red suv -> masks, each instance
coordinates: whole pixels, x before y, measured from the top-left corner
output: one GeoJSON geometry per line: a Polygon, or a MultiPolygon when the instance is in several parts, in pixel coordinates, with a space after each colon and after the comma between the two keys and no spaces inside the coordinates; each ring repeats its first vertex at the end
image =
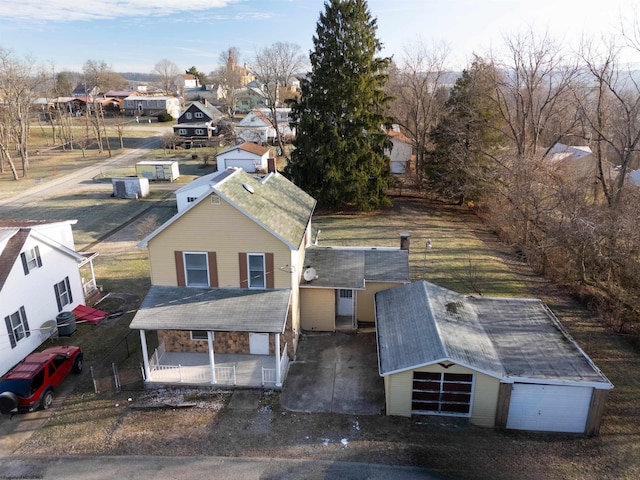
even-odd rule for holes
{"type": "Polygon", "coordinates": [[[0,384],[0,413],[8,413],[17,409],[20,412],[31,412],[40,407],[46,409],[50,407],[53,401],[53,391],[68,375],[72,371],[79,374],[82,370],[83,356],[81,348],[76,346],[57,346],[46,349],[41,352],[33,353],[28,356],[4,377],[0,384]]]}

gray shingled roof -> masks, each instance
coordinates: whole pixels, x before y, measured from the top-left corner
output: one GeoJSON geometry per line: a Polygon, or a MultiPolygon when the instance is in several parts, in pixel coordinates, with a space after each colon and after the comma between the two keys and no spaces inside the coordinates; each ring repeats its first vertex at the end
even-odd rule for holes
{"type": "Polygon", "coordinates": [[[315,208],[316,200],[277,172],[269,175],[260,181],[243,170],[238,168],[233,174],[212,186],[214,191],[271,232],[289,244],[290,248],[297,249],[301,244],[306,228],[315,208]]]}
{"type": "Polygon", "coordinates": [[[301,287],[358,289],[365,289],[365,281],[378,282],[409,282],[408,251],[390,248],[373,248],[321,247],[313,246],[306,249],[304,266],[315,268],[318,278],[307,282],[303,279],[301,283],[301,287]]]}
{"type": "MultiPolygon", "coordinates": [[[[293,251],[300,247],[308,223],[313,213],[316,200],[277,172],[260,179],[253,176],[241,169],[232,167],[222,172],[216,172],[200,178],[180,189],[176,193],[187,191],[191,187],[209,182],[211,190],[227,201],[258,224],[287,244],[293,251]]],[[[187,214],[195,205],[206,199],[209,195],[201,195],[190,207],[175,215],[142,240],[138,245],[145,246],[158,234],[168,228],[183,215],[187,214]]]]}
{"type": "Polygon", "coordinates": [[[612,385],[565,331],[560,323],[542,301],[534,299],[507,299],[476,297],[467,297],[424,281],[421,281],[376,293],[376,315],[380,374],[384,375],[444,361],[454,362],[502,379],[542,381],[553,383],[579,384],[590,383],[612,385]]]}
{"type": "Polygon", "coordinates": [[[165,286],[152,286],[131,323],[129,328],[144,330],[192,330],[235,331],[269,333],[284,333],[291,293],[290,289],[257,290],[234,288],[203,289],[197,288],[165,286]]]}

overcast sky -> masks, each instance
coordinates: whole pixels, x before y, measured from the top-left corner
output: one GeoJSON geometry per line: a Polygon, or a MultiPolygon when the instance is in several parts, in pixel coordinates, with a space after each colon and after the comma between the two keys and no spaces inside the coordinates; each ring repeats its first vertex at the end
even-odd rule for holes
{"type": "MultiPolygon", "coordinates": [[[[56,70],[80,70],[87,60],[105,61],[116,71],[150,72],[157,61],[167,58],[183,69],[193,66],[206,73],[215,69],[221,52],[232,46],[239,48],[244,59],[249,61],[256,50],[279,41],[297,43],[305,54],[313,48],[312,39],[320,12],[324,9],[324,0],[0,0],[0,46],[22,56],[31,55],[39,64],[52,64],[56,70]]],[[[483,54],[501,47],[503,37],[531,27],[538,31],[547,30],[566,45],[576,44],[583,32],[595,40],[620,30],[621,19],[628,22],[635,18],[637,0],[368,0],[369,9],[378,22],[378,37],[384,46],[383,54],[401,58],[405,49],[420,40],[427,45],[443,42],[451,48],[450,67],[457,69],[464,68],[473,53],[483,54]]]]}

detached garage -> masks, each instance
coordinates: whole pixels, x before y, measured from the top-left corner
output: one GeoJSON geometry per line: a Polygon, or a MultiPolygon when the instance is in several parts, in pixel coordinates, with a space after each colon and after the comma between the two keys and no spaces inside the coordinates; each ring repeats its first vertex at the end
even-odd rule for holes
{"type": "Polygon", "coordinates": [[[507,299],[466,297],[425,281],[421,281],[376,293],[376,311],[379,371],[385,382],[386,410],[388,415],[440,415],[466,417],[472,423],[482,426],[495,426],[521,430],[598,434],[608,391],[614,387],[564,329],[552,312],[538,299],[507,299]]]}
{"type": "Polygon", "coordinates": [[[245,143],[228,148],[217,154],[216,158],[218,171],[222,171],[232,167],[238,167],[249,173],[254,173],[258,171],[266,172],[268,165],[269,148],[249,142],[245,143]]]}

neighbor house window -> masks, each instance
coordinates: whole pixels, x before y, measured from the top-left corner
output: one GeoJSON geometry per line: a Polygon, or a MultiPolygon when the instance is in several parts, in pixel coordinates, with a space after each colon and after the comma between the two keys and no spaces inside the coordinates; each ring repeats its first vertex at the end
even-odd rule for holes
{"type": "Polygon", "coordinates": [[[205,287],[209,287],[208,262],[207,253],[184,253],[185,276],[186,286],[205,287]]]}
{"type": "Polygon", "coordinates": [[[201,112],[195,112],[195,118],[203,118],[203,113],[201,112]]]}
{"type": "Polygon", "coordinates": [[[204,130],[202,129],[196,129],[195,132],[196,135],[204,135],[204,130]]]}
{"type": "Polygon", "coordinates": [[[192,330],[191,333],[191,339],[194,340],[208,340],[208,338],[207,331],[203,330],[192,330]]]}
{"type": "Polygon", "coordinates": [[[73,300],[70,285],[69,278],[65,276],[65,279],[58,283],[54,285],[54,289],[59,313],[65,305],[71,304],[73,300]]]}
{"type": "Polygon", "coordinates": [[[27,275],[33,270],[42,266],[42,262],[40,254],[39,247],[35,246],[34,248],[27,250],[21,254],[21,258],[25,275],[27,275]]]}
{"type": "Polygon", "coordinates": [[[192,119],[192,114],[191,112],[187,112],[186,114],[186,118],[188,119],[192,119]]]}
{"type": "Polygon", "coordinates": [[[187,134],[187,130],[185,129],[178,129],[178,134],[181,135],[185,135],[187,134]]]}
{"type": "Polygon", "coordinates": [[[265,281],[266,277],[265,270],[265,261],[264,254],[247,254],[248,270],[248,284],[249,288],[264,289],[266,285],[265,281]]]}
{"type": "Polygon", "coordinates": [[[4,318],[10,340],[11,348],[15,348],[18,342],[30,336],[30,332],[24,307],[22,306],[19,310],[4,318]]]}

